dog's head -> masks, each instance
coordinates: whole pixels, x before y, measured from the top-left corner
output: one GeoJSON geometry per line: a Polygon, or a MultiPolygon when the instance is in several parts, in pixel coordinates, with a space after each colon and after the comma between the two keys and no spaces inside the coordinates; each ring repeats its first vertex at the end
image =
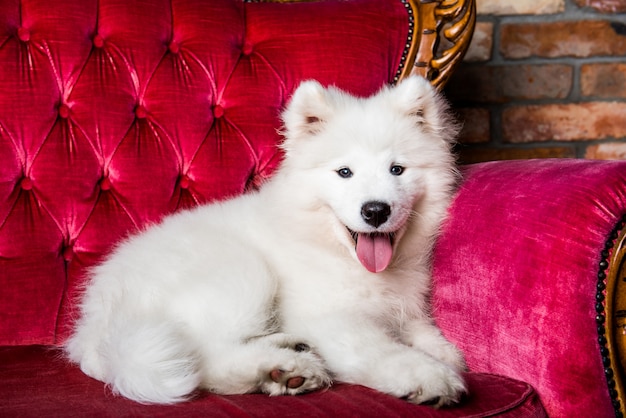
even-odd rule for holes
{"type": "Polygon", "coordinates": [[[395,87],[386,87],[370,98],[358,98],[332,87],[326,88],[314,81],[306,81],[299,86],[283,114],[285,140],[283,147],[286,156],[283,164],[289,175],[298,176],[302,189],[311,199],[311,206],[332,214],[333,229],[339,241],[345,244],[368,271],[377,272],[384,270],[391,263],[397,246],[411,220],[427,219],[421,212],[430,210],[433,199],[448,197],[455,164],[449,148],[458,129],[447,115],[447,105],[426,80],[419,77],[410,77],[395,87]]]}

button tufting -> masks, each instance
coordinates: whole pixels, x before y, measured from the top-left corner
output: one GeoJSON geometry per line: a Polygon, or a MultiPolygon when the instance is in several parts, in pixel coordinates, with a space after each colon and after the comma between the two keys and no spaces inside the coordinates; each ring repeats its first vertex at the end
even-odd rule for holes
{"type": "Polygon", "coordinates": [[[68,262],[72,260],[74,254],[73,247],[71,246],[67,246],[69,247],[64,248],[62,252],[62,256],[65,261],[68,262]]]}
{"type": "Polygon", "coordinates": [[[135,114],[138,119],[143,119],[147,117],[147,111],[144,106],[140,105],[138,105],[135,109],[135,114]]]}
{"type": "Polygon", "coordinates": [[[224,108],[220,105],[215,105],[213,109],[213,114],[215,118],[220,118],[224,116],[224,108]]]}
{"type": "Polygon", "coordinates": [[[246,183],[246,190],[259,190],[263,183],[263,177],[256,173],[252,173],[254,174],[251,174],[246,183]]]}
{"type": "Polygon", "coordinates": [[[188,176],[186,175],[181,175],[179,180],[179,184],[182,190],[183,189],[188,189],[188,188],[190,184],[190,180],[188,176]]]}
{"type": "Polygon", "coordinates": [[[100,189],[104,191],[106,191],[110,190],[111,186],[111,185],[110,181],[108,177],[104,177],[100,182],[100,189]]]}
{"type": "Polygon", "coordinates": [[[64,119],[67,119],[70,115],[70,108],[65,104],[61,104],[58,109],[59,116],[64,119]]]}
{"type": "Polygon", "coordinates": [[[173,54],[178,54],[180,50],[180,45],[175,41],[171,41],[169,45],[168,46],[168,50],[173,54]]]}
{"type": "Polygon", "coordinates": [[[19,39],[23,42],[29,42],[31,37],[31,35],[30,30],[24,27],[20,27],[19,29],[18,27],[17,35],[19,39]]]}
{"type": "Polygon", "coordinates": [[[20,187],[24,190],[31,190],[33,185],[32,182],[32,180],[26,177],[25,177],[21,180],[20,185],[20,187]]]}
{"type": "Polygon", "coordinates": [[[247,56],[251,55],[254,49],[253,45],[251,43],[247,42],[246,41],[242,47],[242,54],[246,56],[247,56]]]}
{"type": "Polygon", "coordinates": [[[93,43],[94,47],[98,48],[102,48],[104,45],[104,39],[101,35],[97,34],[93,37],[93,43]]]}

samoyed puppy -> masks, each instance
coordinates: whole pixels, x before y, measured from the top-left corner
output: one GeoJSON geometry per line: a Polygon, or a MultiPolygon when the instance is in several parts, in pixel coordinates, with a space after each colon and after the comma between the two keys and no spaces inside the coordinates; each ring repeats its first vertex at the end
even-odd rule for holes
{"type": "Polygon", "coordinates": [[[467,388],[461,374],[465,366],[459,351],[444,338],[432,320],[428,301],[431,248],[448,206],[457,177],[450,148],[458,129],[448,115],[447,105],[426,80],[412,76],[394,87],[386,87],[370,98],[357,98],[337,89],[306,80],[297,88],[284,112],[284,161],[273,177],[259,191],[175,214],[122,242],[103,263],[93,269],[80,304],[80,316],[64,350],[85,374],[106,383],[115,392],[142,403],[173,403],[190,398],[198,388],[221,394],[264,392],[271,395],[297,394],[329,386],[333,380],[363,385],[415,403],[427,403],[438,406],[457,402],[467,388]]]}

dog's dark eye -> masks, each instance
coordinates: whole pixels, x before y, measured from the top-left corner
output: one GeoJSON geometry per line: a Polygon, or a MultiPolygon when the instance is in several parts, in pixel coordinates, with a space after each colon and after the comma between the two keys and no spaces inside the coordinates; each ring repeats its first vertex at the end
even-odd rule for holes
{"type": "Polygon", "coordinates": [[[403,167],[399,165],[393,165],[390,169],[390,173],[395,176],[397,176],[401,175],[404,171],[404,167],[403,167]]]}
{"type": "Polygon", "coordinates": [[[337,170],[337,174],[341,177],[344,178],[348,178],[352,177],[353,173],[348,167],[344,167],[337,170]]]}

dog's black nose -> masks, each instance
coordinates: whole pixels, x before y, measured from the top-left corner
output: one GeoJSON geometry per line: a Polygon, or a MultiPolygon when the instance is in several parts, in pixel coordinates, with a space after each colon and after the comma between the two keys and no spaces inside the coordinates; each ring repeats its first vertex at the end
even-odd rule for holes
{"type": "Polygon", "coordinates": [[[386,203],[378,201],[371,201],[364,204],[361,209],[361,215],[364,220],[368,224],[372,226],[377,227],[381,225],[387,221],[391,213],[391,207],[386,203]]]}

